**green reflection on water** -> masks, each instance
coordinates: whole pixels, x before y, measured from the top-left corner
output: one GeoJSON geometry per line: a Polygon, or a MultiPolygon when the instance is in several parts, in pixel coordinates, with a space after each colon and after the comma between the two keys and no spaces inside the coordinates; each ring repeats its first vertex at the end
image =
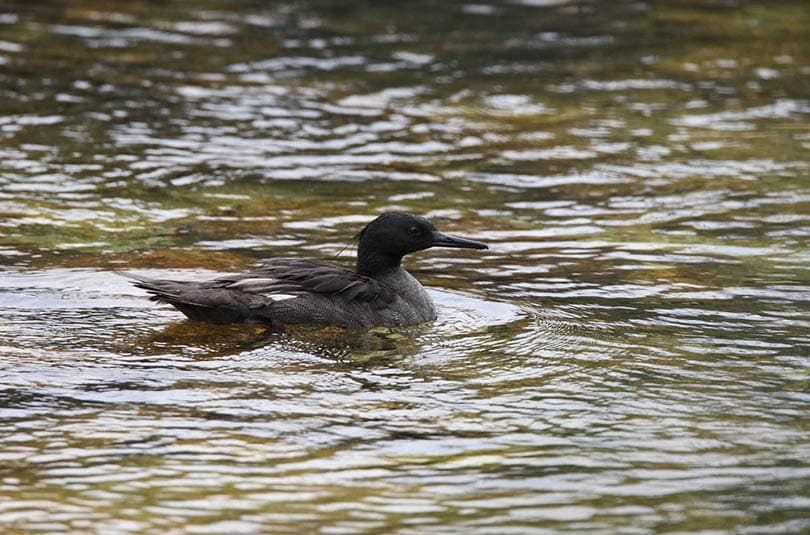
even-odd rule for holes
{"type": "Polygon", "coordinates": [[[0,523],[20,531],[99,530],[134,531],[205,528],[215,531],[421,531],[539,528],[575,532],[739,530],[806,531],[807,451],[808,112],[810,20],[805,2],[572,4],[550,7],[510,4],[308,2],[289,4],[212,1],[7,3],[0,7],[0,255],[3,265],[0,423],[0,523]],[[301,329],[275,334],[244,326],[220,328],[180,321],[178,314],[149,305],[108,270],[133,269],[237,270],[276,254],[332,258],[367,218],[390,208],[429,214],[446,229],[492,242],[486,255],[429,251],[408,261],[426,284],[459,292],[438,295],[441,321],[411,331],[354,333],[301,329]]]}

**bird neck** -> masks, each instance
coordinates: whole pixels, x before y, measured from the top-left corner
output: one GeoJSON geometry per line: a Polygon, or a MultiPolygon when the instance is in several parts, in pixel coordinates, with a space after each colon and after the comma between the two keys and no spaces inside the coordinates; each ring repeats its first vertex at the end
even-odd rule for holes
{"type": "Polygon", "coordinates": [[[394,255],[384,253],[375,248],[369,247],[361,242],[359,246],[356,267],[356,272],[359,274],[373,277],[388,272],[401,266],[402,255],[394,255]]]}

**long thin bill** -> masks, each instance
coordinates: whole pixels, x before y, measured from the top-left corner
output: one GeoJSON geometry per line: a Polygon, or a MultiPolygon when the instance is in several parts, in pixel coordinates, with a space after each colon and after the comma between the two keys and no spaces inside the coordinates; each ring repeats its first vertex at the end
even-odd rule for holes
{"type": "Polygon", "coordinates": [[[481,242],[460,237],[450,235],[435,231],[433,234],[432,246],[457,248],[484,249],[488,249],[487,245],[481,242]]]}

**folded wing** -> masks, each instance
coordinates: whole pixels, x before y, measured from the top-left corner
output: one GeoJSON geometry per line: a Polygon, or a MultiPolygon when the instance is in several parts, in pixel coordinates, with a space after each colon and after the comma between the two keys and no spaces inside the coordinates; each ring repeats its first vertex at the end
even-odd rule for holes
{"type": "Polygon", "coordinates": [[[337,265],[310,260],[287,258],[277,258],[269,261],[249,272],[221,277],[213,280],[201,282],[153,279],[134,275],[128,275],[136,280],[135,285],[151,294],[151,300],[171,304],[192,319],[219,322],[268,321],[285,323],[284,318],[274,318],[275,305],[284,303],[284,313],[277,309],[278,313],[297,316],[296,311],[316,308],[320,305],[328,307],[342,303],[362,304],[374,308],[383,307],[395,298],[393,292],[373,279],[363,276],[337,265]]]}
{"type": "Polygon", "coordinates": [[[360,275],[342,267],[329,263],[303,259],[287,258],[279,258],[268,261],[252,271],[234,276],[224,277],[211,282],[218,282],[227,288],[252,293],[259,293],[271,296],[276,293],[296,295],[311,294],[320,294],[338,296],[347,301],[378,302],[383,303],[390,302],[392,296],[390,290],[382,286],[374,279],[360,275]]]}

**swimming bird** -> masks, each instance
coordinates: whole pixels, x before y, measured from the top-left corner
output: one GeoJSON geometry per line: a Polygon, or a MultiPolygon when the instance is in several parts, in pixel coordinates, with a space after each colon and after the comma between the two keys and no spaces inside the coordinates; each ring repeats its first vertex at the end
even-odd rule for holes
{"type": "Polygon", "coordinates": [[[329,325],[350,328],[365,328],[379,326],[409,326],[436,319],[436,308],[421,284],[401,266],[402,258],[408,254],[433,247],[488,249],[484,243],[439,232],[429,220],[419,216],[403,213],[384,213],[366,225],[356,237],[359,241],[355,272],[330,262],[295,258],[278,258],[267,261],[251,271],[200,282],[154,279],[130,274],[136,286],[146,290],[154,301],[171,304],[190,319],[218,323],[262,323],[277,327],[289,324],[329,325]]]}

